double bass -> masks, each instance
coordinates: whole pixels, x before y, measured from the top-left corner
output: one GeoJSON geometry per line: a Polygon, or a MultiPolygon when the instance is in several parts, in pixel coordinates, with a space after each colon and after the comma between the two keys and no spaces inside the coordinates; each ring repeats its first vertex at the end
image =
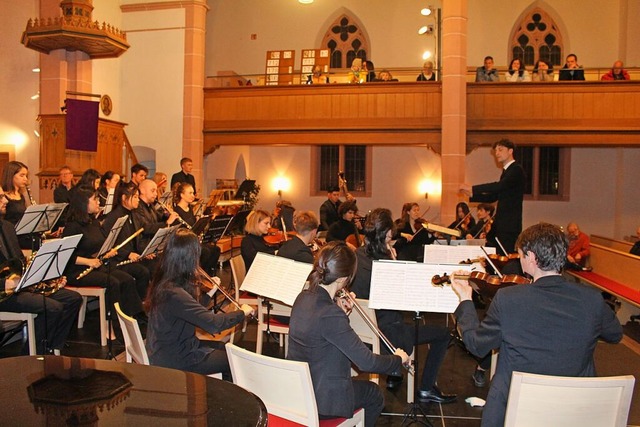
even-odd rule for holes
{"type": "MultiPolygon", "coordinates": [[[[355,232],[347,237],[345,240],[346,242],[356,248],[360,247],[363,243],[363,242],[359,233],[358,228],[355,217],[353,221],[355,232]]],[[[344,172],[340,171],[338,174],[338,179],[339,187],[343,196],[347,200],[353,200],[354,198],[348,191],[347,183],[344,172]]]]}

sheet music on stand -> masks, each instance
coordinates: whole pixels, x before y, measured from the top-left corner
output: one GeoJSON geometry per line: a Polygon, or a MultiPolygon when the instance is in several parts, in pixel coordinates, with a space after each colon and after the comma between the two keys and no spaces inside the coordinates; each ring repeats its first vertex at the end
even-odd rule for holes
{"type": "Polygon", "coordinates": [[[29,266],[21,278],[15,289],[16,292],[33,285],[62,276],[65,269],[75,249],[82,238],[82,234],[78,234],[53,241],[45,242],[35,255],[29,266]]]}
{"type": "Polygon", "coordinates": [[[110,250],[116,246],[117,237],[118,237],[128,217],[129,216],[125,215],[117,219],[108,234],[102,246],[96,256],[96,258],[100,258],[104,256],[110,250]]]}
{"type": "Polygon", "coordinates": [[[369,301],[369,308],[421,312],[453,313],[459,304],[459,299],[453,290],[451,286],[434,286],[431,282],[431,278],[436,275],[450,274],[455,271],[461,270],[470,272],[473,267],[469,265],[447,264],[430,264],[396,261],[374,261],[372,267],[371,285],[369,301]]]}
{"type": "Polygon", "coordinates": [[[486,239],[466,239],[454,240],[442,239],[438,239],[432,244],[437,245],[460,246],[485,246],[486,242],[486,239]]]}
{"type": "Polygon", "coordinates": [[[108,214],[113,208],[115,192],[115,188],[108,188],[107,191],[108,191],[105,203],[102,214],[103,216],[108,214]]]}
{"type": "Polygon", "coordinates": [[[268,298],[279,301],[290,306],[292,306],[299,293],[303,290],[308,277],[313,268],[312,264],[304,263],[273,255],[259,252],[256,256],[241,286],[241,290],[246,291],[268,298]]]}
{"type": "Polygon", "coordinates": [[[49,204],[40,204],[28,206],[19,222],[15,227],[17,235],[40,233],[51,230],[56,223],[68,204],[66,203],[51,203],[49,204]]]}
{"type": "MultiPolygon", "coordinates": [[[[472,246],[462,245],[458,246],[436,245],[424,245],[424,262],[431,264],[458,264],[469,259],[483,258],[485,255],[480,246],[472,246]]],[[[491,254],[496,254],[496,249],[494,248],[486,247],[487,252],[491,254]]]]}
{"type": "Polygon", "coordinates": [[[163,251],[166,244],[167,238],[176,230],[182,225],[180,224],[174,226],[162,228],[157,231],[153,237],[140,256],[142,258],[152,254],[153,253],[157,253],[163,251]]]}

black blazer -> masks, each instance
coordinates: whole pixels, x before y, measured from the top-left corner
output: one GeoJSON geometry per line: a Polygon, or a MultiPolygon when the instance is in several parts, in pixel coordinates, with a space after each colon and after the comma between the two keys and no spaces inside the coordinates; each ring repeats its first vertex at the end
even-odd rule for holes
{"type": "Polygon", "coordinates": [[[277,253],[277,257],[278,256],[290,259],[297,261],[306,263],[313,264],[314,260],[313,254],[311,250],[299,237],[294,237],[282,244],[277,253]]]}
{"type": "Polygon", "coordinates": [[[172,175],[170,187],[170,189],[173,189],[173,187],[176,183],[180,183],[185,182],[191,184],[194,190],[195,195],[196,191],[195,179],[193,175],[184,173],[183,170],[172,175]]]}
{"type": "Polygon", "coordinates": [[[373,354],[360,339],[351,327],[347,315],[331,299],[329,294],[324,288],[319,288],[314,291],[303,291],[296,299],[293,305],[289,327],[289,351],[286,359],[306,362],[309,364],[319,415],[351,418],[354,410],[354,393],[351,376],[351,361],[363,372],[391,373],[401,369],[401,357],[391,355],[383,356],[373,354]]]}
{"type": "Polygon", "coordinates": [[[569,81],[574,80],[585,81],[584,72],[583,68],[572,69],[566,68],[566,64],[564,69],[562,68],[559,73],[559,81],[569,81]]]}
{"type": "Polygon", "coordinates": [[[519,234],[522,230],[522,214],[525,183],[525,173],[522,167],[518,164],[514,162],[503,172],[498,182],[476,185],[472,187],[473,196],[469,201],[492,203],[497,201],[496,213],[492,227],[492,231],[499,237],[501,233],[514,233],[519,234]]]}
{"type": "Polygon", "coordinates": [[[338,214],[338,208],[342,202],[339,199],[335,206],[328,198],[320,207],[320,222],[319,231],[324,231],[328,230],[331,225],[339,220],[341,218],[338,214]]]}
{"type": "Polygon", "coordinates": [[[263,236],[258,236],[251,234],[246,234],[242,240],[241,245],[241,255],[245,264],[246,271],[248,271],[256,256],[258,252],[262,252],[270,254],[275,254],[275,248],[267,245],[264,240],[263,236]]]}
{"type": "Polygon", "coordinates": [[[480,323],[472,301],[465,301],[460,304],[455,313],[457,324],[467,349],[476,356],[483,357],[493,349],[500,349],[496,373],[492,381],[482,418],[482,426],[494,426],[503,425],[512,371],[518,371],[538,374],[580,377],[595,376],[593,355],[598,338],[614,344],[622,339],[622,328],[614,313],[604,302],[599,292],[592,288],[564,280],[560,275],[542,277],[530,285],[520,285],[499,290],[492,302],[482,323],[480,323]]]}

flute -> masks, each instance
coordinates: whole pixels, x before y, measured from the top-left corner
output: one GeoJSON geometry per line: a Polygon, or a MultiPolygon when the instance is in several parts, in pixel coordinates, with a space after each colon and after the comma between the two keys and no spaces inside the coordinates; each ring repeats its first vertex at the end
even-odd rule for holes
{"type": "MultiPolygon", "coordinates": [[[[183,218],[182,219],[178,213],[177,215],[177,220],[184,226],[189,230],[191,230],[192,226],[187,223],[183,218]]],[[[170,214],[174,213],[175,212],[171,209],[164,203],[158,199],[157,202],[170,214]]]]}
{"type": "MultiPolygon", "coordinates": [[[[144,228],[140,228],[134,233],[118,245],[113,248],[109,251],[106,253],[116,250],[116,251],[120,249],[144,231],[144,228]]],[[[82,272],[76,277],[76,280],[80,280],[82,278],[87,275],[97,267],[90,266],[82,272]]],[[[102,261],[103,257],[102,257],[98,259],[101,263],[102,266],[102,261]]]]}
{"type": "MultiPolygon", "coordinates": [[[[345,298],[351,302],[353,307],[367,325],[378,337],[392,354],[395,354],[396,348],[376,325],[376,324],[367,314],[364,310],[353,297],[349,292],[344,289],[340,289],[336,295],[337,297],[341,298],[345,298]]],[[[407,369],[410,374],[414,375],[414,370],[412,365],[402,365],[407,369]]]]}

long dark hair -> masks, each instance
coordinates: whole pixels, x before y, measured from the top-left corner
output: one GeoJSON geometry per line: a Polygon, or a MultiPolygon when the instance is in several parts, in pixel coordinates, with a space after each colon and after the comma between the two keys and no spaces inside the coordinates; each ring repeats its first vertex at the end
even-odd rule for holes
{"type": "Polygon", "coordinates": [[[124,197],[128,199],[132,197],[136,192],[139,196],[139,189],[137,185],[131,181],[127,182],[120,181],[115,191],[114,198],[114,208],[122,204],[122,198],[124,197]]]}
{"type": "Polygon", "coordinates": [[[332,241],[323,247],[314,263],[314,267],[309,277],[309,289],[314,292],[320,284],[328,285],[343,277],[347,277],[347,287],[352,281],[357,269],[357,259],[354,251],[341,241],[332,241]]]}
{"type": "MultiPolygon", "coordinates": [[[[2,177],[2,187],[4,191],[13,193],[16,190],[13,183],[13,177],[23,168],[27,169],[28,172],[28,167],[24,163],[17,161],[10,161],[5,164],[2,177]]],[[[18,192],[20,191],[18,188],[18,192]]]]}
{"type": "Polygon", "coordinates": [[[520,78],[521,76],[522,78],[525,68],[524,63],[522,59],[518,58],[513,58],[510,63],[509,68],[509,73],[512,75],[517,71],[520,78]],[[514,70],[513,68],[513,64],[516,60],[519,61],[519,68],[518,70],[514,70]]]}
{"type": "Polygon", "coordinates": [[[409,213],[414,206],[419,206],[417,203],[413,202],[407,202],[409,203],[404,203],[402,207],[401,217],[399,223],[401,224],[401,228],[405,227],[406,225],[410,223],[410,215],[409,213]]]}
{"type": "Polygon", "coordinates": [[[196,279],[199,275],[199,263],[201,248],[197,235],[186,229],[178,229],[168,237],[167,244],[160,258],[154,277],[150,284],[145,302],[145,307],[148,313],[167,298],[168,291],[176,287],[182,288],[195,298],[197,298],[199,290],[196,285],[196,279]]]}
{"type": "Polygon", "coordinates": [[[393,234],[395,233],[395,225],[392,219],[391,210],[384,208],[377,208],[368,214],[364,227],[365,247],[365,252],[368,257],[375,260],[388,258],[390,254],[386,239],[389,231],[393,234]]]}
{"type": "Polygon", "coordinates": [[[66,218],[67,223],[76,222],[83,224],[87,224],[92,221],[92,217],[88,211],[88,203],[90,198],[96,194],[95,190],[85,187],[80,187],[71,192],[69,208],[67,219],[66,218]]]}
{"type": "Polygon", "coordinates": [[[75,188],[89,188],[95,191],[95,181],[101,178],[100,174],[97,170],[89,168],[85,171],[77,183],[75,188]]]}
{"type": "Polygon", "coordinates": [[[468,213],[469,215],[470,209],[466,202],[459,202],[456,206],[456,213],[455,211],[456,220],[460,220],[463,218],[459,218],[458,215],[458,209],[460,209],[461,208],[465,217],[468,213]]]}
{"type": "Polygon", "coordinates": [[[100,180],[100,183],[99,188],[104,188],[106,189],[107,182],[105,181],[110,180],[111,180],[115,174],[115,172],[110,170],[103,174],[100,180]]]}

